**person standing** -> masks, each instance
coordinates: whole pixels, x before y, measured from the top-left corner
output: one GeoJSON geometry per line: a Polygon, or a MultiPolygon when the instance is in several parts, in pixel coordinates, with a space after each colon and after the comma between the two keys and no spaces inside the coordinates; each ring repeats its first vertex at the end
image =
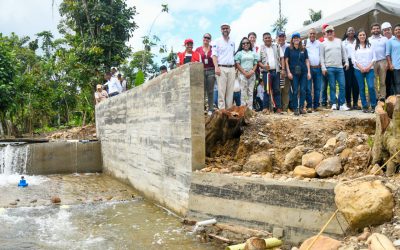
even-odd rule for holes
{"type": "MultiPolygon", "coordinates": [[[[385,80],[386,86],[386,98],[389,96],[394,95],[394,87],[393,89],[394,83],[394,79],[393,70],[392,72],[389,68],[389,63],[387,68],[386,75],[386,82],[385,80]]],[[[384,22],[383,24],[382,22],[381,28],[384,36],[389,40],[394,38],[395,36],[392,35],[392,27],[390,23],[388,22],[384,22]]]]}
{"type": "Polygon", "coordinates": [[[184,52],[180,52],[177,54],[179,62],[178,63],[179,66],[181,66],[187,63],[192,62],[201,62],[201,60],[200,56],[197,52],[193,51],[193,44],[194,44],[193,40],[189,38],[184,41],[185,50],[184,52]]]}
{"type": "Polygon", "coordinates": [[[352,60],[354,64],[355,70],[355,74],[359,86],[363,112],[367,114],[369,107],[366,97],[365,83],[367,84],[371,108],[371,112],[374,112],[377,101],[376,98],[376,92],[374,86],[374,72],[373,67],[376,60],[375,51],[371,47],[364,30],[360,30],[358,33],[358,37],[357,39],[354,53],[352,55],[352,60]]]}
{"type": "Polygon", "coordinates": [[[103,85],[108,87],[108,96],[111,97],[115,96],[121,93],[122,91],[122,87],[121,85],[118,81],[116,77],[112,77],[112,74],[109,72],[107,72],[104,77],[107,82],[103,85]]]}
{"type": "MultiPolygon", "coordinates": [[[[263,38],[264,44],[260,46],[259,56],[260,60],[259,64],[258,64],[262,72],[263,82],[266,83],[270,82],[272,86],[268,86],[268,90],[272,88],[272,94],[273,98],[272,102],[274,102],[276,108],[276,112],[280,114],[282,111],[281,99],[280,82],[281,75],[280,74],[280,68],[285,69],[284,62],[284,55],[280,46],[272,44],[272,38],[270,33],[267,32],[263,34],[263,38]],[[268,73],[270,78],[268,82],[268,73]]],[[[269,94],[266,92],[264,92],[263,105],[264,108],[269,109],[270,107],[269,94]]]]}
{"type": "Polygon", "coordinates": [[[203,44],[202,46],[197,48],[196,51],[200,56],[204,66],[204,98],[208,97],[207,98],[208,108],[208,115],[211,115],[214,110],[213,101],[215,77],[215,69],[214,64],[212,58],[212,49],[210,44],[212,36],[208,33],[207,33],[203,35],[203,44]]]}
{"type": "Polygon", "coordinates": [[[394,28],[394,38],[393,38],[389,40],[386,46],[386,50],[387,60],[389,66],[389,70],[393,71],[394,79],[394,94],[399,96],[400,92],[400,24],[396,24],[394,28]]]}
{"type": "Polygon", "coordinates": [[[386,43],[388,40],[386,37],[381,35],[381,31],[380,26],[377,22],[371,25],[371,33],[372,35],[369,39],[369,43],[371,44],[372,48],[375,52],[376,57],[376,61],[374,65],[375,83],[375,87],[377,95],[380,100],[386,98],[386,85],[385,87],[386,79],[387,64],[386,55],[386,43]]]}
{"type": "Polygon", "coordinates": [[[123,78],[121,74],[118,74],[117,78],[121,86],[122,90],[122,92],[128,91],[127,90],[127,83],[125,79],[123,78]]]}
{"type": "Polygon", "coordinates": [[[306,96],[307,108],[307,112],[311,113],[311,107],[316,111],[321,111],[319,100],[320,100],[321,87],[322,83],[322,74],[320,60],[320,42],[316,38],[316,30],[313,28],[309,30],[309,38],[305,42],[305,48],[306,48],[310,64],[311,79],[307,81],[306,96]]]}
{"type": "Polygon", "coordinates": [[[299,32],[292,35],[290,46],[286,49],[285,54],[286,67],[287,71],[288,77],[291,81],[291,93],[290,100],[291,110],[293,110],[295,115],[306,114],[306,112],[304,109],[304,104],[306,96],[306,91],[307,79],[310,80],[311,78],[310,69],[310,65],[307,51],[302,45],[299,32]],[[298,95],[298,91],[300,88],[300,101],[298,95]]]}
{"type": "Polygon", "coordinates": [[[235,47],[234,41],[230,39],[229,35],[231,30],[229,24],[225,23],[221,25],[221,29],[222,37],[216,40],[212,47],[212,51],[213,61],[215,68],[215,72],[217,80],[218,88],[218,105],[219,109],[226,109],[231,107],[233,103],[233,94],[235,75],[235,63],[234,59],[235,47]]]}
{"type": "Polygon", "coordinates": [[[332,110],[337,110],[336,85],[337,81],[339,85],[339,96],[338,105],[340,110],[345,111],[349,110],[345,102],[345,80],[343,66],[342,62],[345,61],[345,69],[348,70],[349,66],[348,60],[345,49],[343,45],[341,40],[335,37],[334,30],[333,26],[330,25],[326,27],[327,39],[321,44],[320,49],[320,54],[321,66],[323,75],[327,75],[330,89],[330,100],[332,104],[332,110]]]}
{"type": "Polygon", "coordinates": [[[256,53],[258,53],[259,48],[256,44],[257,36],[255,32],[250,32],[248,35],[248,40],[249,38],[252,47],[252,51],[256,53]]]}
{"type": "Polygon", "coordinates": [[[102,89],[102,85],[100,84],[99,83],[96,87],[96,91],[94,95],[95,97],[96,104],[97,104],[105,100],[109,97],[106,91],[102,89]]]}
{"type": "MultiPolygon", "coordinates": [[[[328,83],[328,79],[327,75],[322,75],[322,79],[321,98],[321,106],[327,108],[328,106],[328,98],[327,91],[328,83]]],[[[327,34],[325,30],[327,26],[330,26],[327,24],[323,24],[321,28],[322,30],[322,37],[319,38],[319,42],[321,43],[325,41],[326,38],[327,40],[327,34]]]]}
{"type": "Polygon", "coordinates": [[[255,73],[258,63],[258,57],[257,53],[253,52],[252,47],[250,41],[247,37],[243,37],[234,58],[236,63],[236,66],[239,72],[238,77],[240,85],[241,91],[241,105],[247,105],[248,109],[253,109],[253,97],[256,75],[255,77],[255,73]]]}
{"type": "MultiPolygon", "coordinates": [[[[284,85],[281,91],[281,102],[282,110],[285,111],[290,111],[288,110],[290,99],[290,91],[291,85],[286,73],[285,70],[286,65],[282,65],[282,69],[281,74],[284,79],[284,85]]],[[[280,47],[283,54],[284,54],[289,45],[286,41],[286,35],[284,31],[278,31],[277,34],[277,42],[280,47]]],[[[264,82],[264,85],[267,86],[267,82],[264,82]]],[[[265,97],[265,92],[264,95],[265,97]]],[[[265,99],[264,102],[265,104],[265,99]]]]}
{"type": "Polygon", "coordinates": [[[352,60],[352,56],[354,52],[356,44],[355,31],[353,27],[349,27],[343,37],[343,45],[345,48],[349,63],[349,69],[345,71],[345,95],[346,99],[347,107],[352,108],[358,110],[360,109],[358,105],[359,91],[359,86],[356,79],[354,71],[354,66],[352,60]]]}

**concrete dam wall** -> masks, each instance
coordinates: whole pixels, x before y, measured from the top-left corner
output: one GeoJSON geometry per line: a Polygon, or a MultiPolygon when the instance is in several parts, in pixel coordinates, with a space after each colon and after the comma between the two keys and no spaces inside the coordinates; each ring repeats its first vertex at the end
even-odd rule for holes
{"type": "MultiPolygon", "coordinates": [[[[287,242],[297,242],[318,232],[336,208],[334,201],[334,183],[311,183],[303,181],[284,181],[249,178],[240,178],[228,175],[196,173],[195,170],[202,168],[205,162],[205,120],[203,112],[203,64],[187,64],[131,90],[103,102],[96,106],[96,119],[97,135],[100,139],[103,162],[103,170],[119,179],[129,183],[147,197],[182,215],[197,219],[217,218],[219,222],[238,224],[254,228],[262,228],[277,234],[287,242]]],[[[333,236],[342,235],[348,226],[340,221],[330,224],[326,232],[333,236]]]]}
{"type": "Polygon", "coordinates": [[[147,197],[152,199],[168,207],[181,214],[186,214],[188,208],[189,192],[192,171],[203,167],[205,160],[205,140],[203,106],[203,80],[204,82],[203,67],[201,63],[184,66],[162,75],[140,86],[109,99],[96,106],[96,119],[97,135],[101,142],[104,171],[120,179],[128,182],[147,197]]]}

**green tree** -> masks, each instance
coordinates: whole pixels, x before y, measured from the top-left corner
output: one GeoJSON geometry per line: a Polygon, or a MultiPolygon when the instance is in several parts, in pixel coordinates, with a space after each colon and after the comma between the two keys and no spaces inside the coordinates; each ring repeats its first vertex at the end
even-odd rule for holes
{"type": "Polygon", "coordinates": [[[282,15],[281,8],[281,0],[279,0],[279,16],[277,20],[276,20],[272,26],[272,32],[282,31],[286,30],[285,29],[286,24],[287,26],[288,18],[282,15]]]}
{"type": "Polygon", "coordinates": [[[307,20],[303,22],[303,26],[306,26],[319,20],[322,18],[322,10],[318,11],[314,11],[313,9],[309,9],[309,12],[310,20],[307,20]]]}

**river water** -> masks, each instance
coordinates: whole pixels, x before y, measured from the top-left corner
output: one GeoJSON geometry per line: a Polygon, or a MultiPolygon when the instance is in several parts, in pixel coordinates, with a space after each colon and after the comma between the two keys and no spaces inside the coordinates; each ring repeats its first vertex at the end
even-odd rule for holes
{"type": "MultiPolygon", "coordinates": [[[[221,249],[223,247],[210,243],[201,243],[196,236],[185,230],[177,216],[167,210],[152,203],[142,198],[130,187],[104,174],[84,174],[37,176],[24,176],[29,184],[28,188],[18,188],[17,184],[21,173],[10,173],[10,164],[16,160],[10,156],[4,157],[6,150],[3,146],[3,160],[0,159],[0,228],[0,249],[122,249],[167,249],[176,250],[180,249],[207,250],[221,249]],[[58,196],[61,200],[61,204],[57,205],[51,203],[51,196],[58,196]]],[[[23,148],[21,148],[23,158],[24,154],[23,148]]]]}

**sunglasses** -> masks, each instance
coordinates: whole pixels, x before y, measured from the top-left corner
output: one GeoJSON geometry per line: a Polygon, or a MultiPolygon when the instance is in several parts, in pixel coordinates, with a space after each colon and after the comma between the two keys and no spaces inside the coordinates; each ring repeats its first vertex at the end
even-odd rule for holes
{"type": "Polygon", "coordinates": [[[325,32],[327,33],[333,33],[333,31],[331,30],[327,31],[325,32]]]}
{"type": "Polygon", "coordinates": [[[242,45],[246,45],[250,44],[250,42],[243,42],[242,45]]]}
{"type": "Polygon", "coordinates": [[[204,39],[211,40],[211,37],[205,37],[207,36],[203,37],[204,39]]]}

